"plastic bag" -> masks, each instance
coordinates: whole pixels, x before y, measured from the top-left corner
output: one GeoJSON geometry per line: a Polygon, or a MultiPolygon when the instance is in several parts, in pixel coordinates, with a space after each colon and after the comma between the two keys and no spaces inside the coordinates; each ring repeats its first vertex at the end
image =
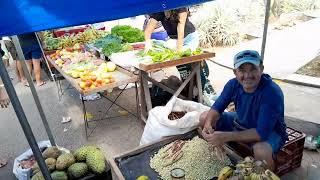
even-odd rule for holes
{"type": "MultiPolygon", "coordinates": [[[[31,169],[22,169],[20,166],[20,162],[23,160],[27,159],[34,154],[30,148],[22,154],[16,158],[15,157],[13,168],[13,172],[15,175],[17,179],[22,180],[30,180],[31,174],[31,169]]],[[[42,142],[38,142],[38,147],[42,150],[48,147],[51,147],[51,145],[50,141],[40,141],[42,142]]]]}
{"type": "Polygon", "coordinates": [[[159,106],[154,108],[150,110],[148,118],[142,137],[140,141],[140,145],[142,145],[156,141],[166,136],[176,135],[179,134],[183,134],[194,129],[198,126],[199,120],[201,113],[210,109],[210,107],[201,104],[196,102],[183,100],[176,97],[172,97],[172,99],[164,106],[159,106]],[[187,113],[179,119],[173,120],[168,119],[168,115],[174,111],[184,111],[187,113]]]}
{"type": "MultiPolygon", "coordinates": [[[[13,172],[18,180],[29,180],[31,179],[32,171],[31,169],[22,169],[20,166],[20,162],[23,160],[27,159],[34,154],[30,148],[22,154],[16,158],[15,157],[13,168],[13,172]]],[[[48,141],[42,141],[38,142],[38,146],[41,152],[43,152],[45,148],[51,147],[51,145],[50,141],[46,140],[48,141]]],[[[59,150],[60,150],[66,153],[70,153],[70,151],[69,150],[62,147],[57,146],[59,150]]]]}

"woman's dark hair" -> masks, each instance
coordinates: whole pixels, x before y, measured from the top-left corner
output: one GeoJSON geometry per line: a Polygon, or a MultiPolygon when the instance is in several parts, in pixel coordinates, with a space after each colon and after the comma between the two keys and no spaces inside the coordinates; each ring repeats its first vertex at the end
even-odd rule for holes
{"type": "Polygon", "coordinates": [[[169,11],[170,13],[170,17],[168,19],[174,22],[179,23],[179,13],[181,12],[185,12],[185,10],[188,14],[189,17],[190,13],[190,12],[188,8],[180,8],[178,9],[171,10],[169,11]]]}
{"type": "Polygon", "coordinates": [[[179,9],[174,9],[176,10],[170,10],[170,15],[169,20],[174,22],[179,23],[179,9]]]}

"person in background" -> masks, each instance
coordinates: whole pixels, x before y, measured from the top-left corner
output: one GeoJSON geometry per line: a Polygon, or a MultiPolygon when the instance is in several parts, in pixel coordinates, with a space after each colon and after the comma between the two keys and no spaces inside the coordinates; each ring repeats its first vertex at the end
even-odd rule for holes
{"type": "MultiPolygon", "coordinates": [[[[176,40],[176,51],[182,51],[187,49],[196,50],[199,46],[199,37],[194,25],[190,22],[189,17],[189,13],[188,8],[181,8],[158,13],[150,14],[150,18],[147,25],[145,29],[145,37],[146,45],[145,47],[146,51],[151,48],[152,44],[151,40],[151,36],[153,32],[157,27],[159,22],[161,22],[169,37],[176,40]]],[[[204,60],[201,67],[201,78],[203,93],[207,98],[211,100],[215,98],[216,94],[213,88],[208,79],[209,71],[207,63],[204,60]]],[[[182,80],[185,80],[191,73],[191,69],[192,69],[190,64],[183,65],[177,66],[179,72],[182,80]]]]}
{"type": "MultiPolygon", "coordinates": [[[[0,78],[0,107],[3,108],[7,108],[7,107],[10,103],[10,101],[5,89],[1,79],[1,76],[0,78]]],[[[0,47],[0,54],[2,58],[5,54],[5,53],[0,47]]],[[[1,166],[1,161],[0,163],[0,168],[1,166]]]]}
{"type": "MultiPolygon", "coordinates": [[[[28,33],[26,34],[18,35],[18,37],[26,62],[30,74],[32,74],[32,68],[34,73],[37,86],[41,86],[47,83],[41,79],[41,68],[40,64],[42,57],[42,53],[36,37],[34,33],[28,33]]],[[[26,86],[29,86],[27,82],[23,80],[25,80],[26,79],[23,73],[21,75],[21,80],[24,81],[26,86]]]]}
{"type": "Polygon", "coordinates": [[[21,63],[17,58],[18,57],[16,49],[12,41],[11,37],[4,37],[2,38],[3,46],[8,51],[6,52],[5,53],[5,57],[4,55],[3,59],[8,59],[9,62],[10,57],[10,55],[14,62],[15,60],[15,71],[18,81],[19,82],[23,82],[21,83],[26,84],[26,79],[22,79],[21,77],[24,77],[21,63]]]}
{"type": "Polygon", "coordinates": [[[222,92],[209,111],[203,113],[200,117],[200,127],[204,139],[214,146],[218,147],[230,141],[247,143],[251,147],[256,160],[266,161],[269,169],[274,170],[274,165],[273,156],[278,152],[288,139],[286,131],[286,125],[284,119],[284,97],[281,88],[273,81],[269,75],[263,73],[264,66],[263,66],[260,55],[257,51],[249,50],[244,50],[235,55],[234,60],[234,73],[236,77],[228,81],[222,92]],[[235,105],[236,112],[223,112],[232,101],[235,105]]]}
{"type": "Polygon", "coordinates": [[[6,41],[10,41],[10,38],[8,37],[3,37],[0,39],[1,47],[1,48],[4,53],[4,55],[2,57],[4,63],[6,67],[10,67],[10,61],[9,63],[10,57],[10,53],[9,55],[8,49],[5,44],[6,41]]]}
{"type": "MultiPolygon", "coordinates": [[[[162,24],[159,20],[158,23],[151,35],[151,39],[166,41],[169,37],[166,31],[162,25],[162,24]]],[[[150,20],[150,16],[149,15],[145,15],[146,19],[145,19],[143,27],[143,30],[144,32],[150,20]]]]}
{"type": "MultiPolygon", "coordinates": [[[[10,103],[10,101],[5,89],[2,82],[1,77],[0,78],[0,108],[7,108],[10,103]]],[[[1,157],[0,158],[0,168],[5,167],[3,166],[7,165],[7,160],[1,157]]],[[[2,58],[5,54],[5,53],[2,49],[1,47],[0,50],[0,55],[2,58]]]]}

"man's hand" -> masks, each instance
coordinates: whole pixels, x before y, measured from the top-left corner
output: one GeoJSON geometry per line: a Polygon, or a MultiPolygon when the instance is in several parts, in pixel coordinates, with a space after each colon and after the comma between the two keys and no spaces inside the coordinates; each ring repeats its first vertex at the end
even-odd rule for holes
{"type": "Polygon", "coordinates": [[[211,121],[209,122],[207,121],[204,125],[203,129],[202,130],[202,134],[207,134],[205,135],[212,134],[214,131],[212,127],[211,121]]]}
{"type": "Polygon", "coordinates": [[[215,147],[217,147],[221,146],[225,143],[228,142],[228,139],[226,135],[227,132],[217,131],[212,132],[214,133],[208,134],[204,133],[203,135],[204,139],[215,147]]]}

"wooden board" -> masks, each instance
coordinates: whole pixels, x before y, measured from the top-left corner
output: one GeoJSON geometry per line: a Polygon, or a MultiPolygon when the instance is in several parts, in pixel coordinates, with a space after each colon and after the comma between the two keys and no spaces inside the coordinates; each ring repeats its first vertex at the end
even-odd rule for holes
{"type": "MultiPolygon", "coordinates": [[[[185,136],[187,136],[187,134],[194,132],[192,131],[197,131],[196,129],[185,134],[166,137],[158,141],[141,146],[138,147],[132,150],[125,152],[110,159],[108,159],[108,161],[111,167],[113,175],[116,179],[123,180],[125,180],[125,178],[121,172],[121,171],[117,164],[116,160],[132,156],[137,155],[147,150],[155,148],[155,147],[164,146],[176,140],[181,139],[185,139],[185,136]]],[[[232,151],[229,147],[225,146],[226,153],[232,157],[237,160],[241,160],[242,159],[239,155],[232,151]]]]}
{"type": "Polygon", "coordinates": [[[145,71],[153,71],[158,70],[169,67],[175,66],[192,63],[197,62],[214,57],[215,57],[215,53],[209,52],[204,52],[203,54],[186,57],[179,59],[167,61],[162,62],[158,63],[154,63],[148,64],[140,63],[139,65],[139,69],[145,71]]]}
{"type": "Polygon", "coordinates": [[[57,66],[53,60],[48,56],[47,57],[48,61],[59,71],[62,75],[78,92],[83,95],[88,95],[114,88],[119,86],[128,84],[129,83],[133,83],[138,81],[138,77],[130,72],[118,66],[117,65],[116,71],[109,73],[114,77],[115,81],[115,82],[108,84],[104,86],[98,87],[94,89],[91,89],[87,91],[84,91],[84,90],[80,88],[79,83],[81,81],[80,78],[75,79],[65,73],[61,68],[57,66]]]}

